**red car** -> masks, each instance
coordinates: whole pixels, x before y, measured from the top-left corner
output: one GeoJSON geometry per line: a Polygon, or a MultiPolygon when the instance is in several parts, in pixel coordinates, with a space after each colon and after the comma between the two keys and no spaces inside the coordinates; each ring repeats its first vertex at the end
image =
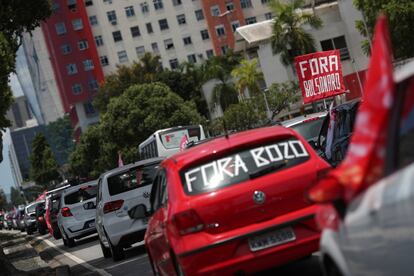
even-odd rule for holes
{"type": "Polygon", "coordinates": [[[200,144],[173,156],[162,162],[153,184],[150,198],[151,210],[147,213],[145,205],[138,205],[131,209],[129,215],[136,219],[151,215],[145,237],[145,245],[154,270],[154,275],[228,275],[238,273],[252,273],[283,264],[309,255],[318,250],[320,233],[314,221],[315,207],[304,196],[305,192],[330,166],[320,158],[308,143],[293,130],[281,127],[270,127],[243,132],[215,139],[204,144],[200,144]]]}

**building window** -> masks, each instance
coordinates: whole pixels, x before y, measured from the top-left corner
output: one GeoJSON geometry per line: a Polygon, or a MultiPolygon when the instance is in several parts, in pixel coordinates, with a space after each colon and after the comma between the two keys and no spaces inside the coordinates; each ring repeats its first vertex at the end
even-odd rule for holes
{"type": "Polygon", "coordinates": [[[177,15],[177,21],[179,25],[187,24],[186,23],[186,19],[184,14],[179,14],[181,15],[177,15]]]}
{"type": "Polygon", "coordinates": [[[98,88],[98,84],[97,80],[93,79],[94,80],[89,80],[88,82],[88,86],[90,90],[97,90],[98,88]]]}
{"type": "Polygon", "coordinates": [[[162,19],[158,21],[159,23],[160,30],[164,30],[169,29],[168,23],[167,19],[162,19]]]}
{"type": "Polygon", "coordinates": [[[77,68],[76,64],[69,64],[65,67],[67,68],[68,75],[72,75],[77,73],[78,71],[77,72],[77,68]]]}
{"type": "Polygon", "coordinates": [[[81,19],[74,19],[73,21],[72,19],[72,24],[73,28],[75,31],[80,30],[84,29],[83,28],[83,24],[81,19]]]}
{"type": "Polygon", "coordinates": [[[72,92],[74,95],[78,95],[82,93],[82,88],[81,84],[77,83],[73,85],[72,84],[71,90],[72,88],[72,92]]]}
{"type": "Polygon", "coordinates": [[[228,2],[227,4],[226,2],[226,7],[227,11],[233,11],[234,9],[234,3],[232,2],[228,2]]]}
{"type": "Polygon", "coordinates": [[[232,22],[231,23],[231,24],[233,32],[235,32],[238,27],[240,27],[240,25],[239,21],[234,21],[232,22]]]}
{"type": "Polygon", "coordinates": [[[225,45],[221,46],[221,51],[223,55],[227,53],[229,49],[229,46],[228,45],[225,45]]]}
{"type": "Polygon", "coordinates": [[[341,60],[345,60],[350,59],[350,55],[347,46],[345,38],[345,36],[340,36],[330,39],[321,41],[321,46],[323,51],[325,51],[337,49],[339,50],[341,56],[341,60]]]}
{"type": "Polygon", "coordinates": [[[272,19],[273,17],[272,13],[270,12],[266,13],[265,14],[265,19],[268,20],[272,19]]]}
{"type": "Polygon", "coordinates": [[[123,40],[122,37],[121,31],[116,31],[112,33],[114,41],[114,42],[118,42],[123,40]]]}
{"type": "Polygon", "coordinates": [[[214,51],[211,49],[210,49],[206,51],[206,55],[209,60],[210,58],[214,57],[214,51]]]}
{"type": "Polygon", "coordinates": [[[51,9],[53,13],[56,13],[59,9],[60,5],[59,7],[59,3],[55,2],[53,2],[51,6],[51,9]]]}
{"type": "Polygon", "coordinates": [[[76,0],[67,0],[67,5],[69,9],[76,9],[76,0]]]}
{"type": "Polygon", "coordinates": [[[95,42],[98,47],[104,45],[104,43],[102,37],[103,36],[98,35],[100,36],[95,36],[95,42]]]}
{"type": "Polygon", "coordinates": [[[140,32],[140,30],[138,26],[133,26],[135,27],[131,27],[130,29],[132,37],[137,37],[141,35],[140,32]]]}
{"type": "Polygon", "coordinates": [[[87,40],[82,40],[78,41],[78,46],[79,50],[82,50],[80,51],[87,49],[88,49],[88,44],[87,40]]]}
{"type": "Polygon", "coordinates": [[[241,8],[251,8],[252,6],[251,0],[240,0],[241,8]]]}
{"type": "Polygon", "coordinates": [[[257,22],[256,17],[250,17],[245,19],[247,26],[249,24],[253,24],[257,22]]]}
{"type": "Polygon", "coordinates": [[[91,102],[87,102],[83,104],[84,110],[86,117],[90,117],[95,115],[96,113],[96,111],[93,106],[91,102]]]}
{"type": "Polygon", "coordinates": [[[198,22],[199,21],[200,21],[204,19],[204,15],[202,10],[200,9],[195,11],[195,16],[198,22]]]}
{"type": "Polygon", "coordinates": [[[196,55],[194,54],[189,54],[191,55],[187,55],[188,62],[193,64],[197,62],[196,57],[196,55]]]}
{"type": "Polygon", "coordinates": [[[99,25],[98,24],[97,16],[93,15],[95,16],[90,16],[89,19],[91,26],[99,25]]]}
{"type": "Polygon", "coordinates": [[[61,46],[61,50],[62,54],[66,55],[71,53],[71,48],[70,44],[64,44],[61,46]]]}
{"type": "Polygon", "coordinates": [[[211,15],[214,16],[219,16],[220,14],[220,9],[218,5],[215,5],[210,8],[211,12],[211,15]]]}
{"type": "Polygon", "coordinates": [[[62,35],[66,33],[67,32],[66,29],[65,24],[62,22],[58,22],[60,23],[56,23],[55,26],[56,31],[57,35],[62,35]]]}
{"type": "Polygon", "coordinates": [[[262,5],[263,4],[266,4],[270,2],[270,0],[261,0],[262,5]]]}
{"type": "Polygon", "coordinates": [[[188,45],[192,44],[192,41],[191,36],[187,36],[189,37],[184,37],[183,39],[184,45],[188,45]]]}
{"type": "Polygon", "coordinates": [[[108,11],[107,14],[108,21],[114,25],[116,25],[117,21],[117,18],[116,13],[113,9],[112,11],[108,11]]]}
{"type": "Polygon", "coordinates": [[[146,26],[148,34],[153,33],[153,30],[152,25],[149,21],[149,23],[146,23],[146,26]]]}
{"type": "Polygon", "coordinates": [[[172,39],[167,39],[165,40],[164,41],[165,49],[167,50],[174,49],[174,44],[172,39]]]}
{"type": "Polygon", "coordinates": [[[200,33],[203,41],[204,40],[209,39],[209,34],[207,29],[203,30],[200,31],[200,33]]]}
{"type": "Polygon", "coordinates": [[[156,42],[152,42],[154,43],[151,43],[151,46],[154,53],[159,53],[159,51],[158,44],[156,42]]]}
{"type": "Polygon", "coordinates": [[[170,59],[169,62],[171,69],[177,69],[179,67],[179,63],[177,58],[173,59],[170,59]]]}
{"type": "Polygon", "coordinates": [[[163,9],[163,4],[162,0],[153,0],[154,8],[156,10],[163,9]]]}
{"type": "Polygon", "coordinates": [[[127,52],[124,50],[122,51],[117,52],[119,62],[121,63],[128,62],[128,59],[127,52]]]}
{"type": "Polygon", "coordinates": [[[225,32],[224,25],[219,25],[215,27],[217,36],[222,37],[220,36],[225,36],[225,32]]]}
{"type": "Polygon", "coordinates": [[[112,0],[103,0],[104,3],[108,4],[112,4],[112,0]]]}
{"type": "Polygon", "coordinates": [[[180,0],[172,0],[173,5],[176,6],[183,4],[182,3],[182,1],[180,0]]]}
{"type": "Polygon", "coordinates": [[[105,56],[100,56],[100,62],[102,66],[106,66],[109,65],[109,61],[107,57],[108,56],[103,55],[105,56]]]}
{"type": "Polygon", "coordinates": [[[83,61],[84,70],[86,71],[90,71],[90,70],[94,69],[93,61],[91,59],[87,59],[83,61]]]}
{"type": "Polygon", "coordinates": [[[140,57],[144,56],[145,52],[145,47],[143,46],[140,46],[136,47],[136,53],[138,58],[142,58],[140,57]]]}
{"type": "Polygon", "coordinates": [[[85,0],[85,6],[92,6],[93,5],[93,1],[91,0],[85,0]]]}
{"type": "Polygon", "coordinates": [[[149,6],[147,2],[144,2],[140,4],[141,8],[141,12],[144,14],[149,12],[149,6]]]}
{"type": "Polygon", "coordinates": [[[135,16],[135,12],[133,6],[127,6],[129,7],[125,7],[126,18],[127,17],[131,17],[135,16]]]}

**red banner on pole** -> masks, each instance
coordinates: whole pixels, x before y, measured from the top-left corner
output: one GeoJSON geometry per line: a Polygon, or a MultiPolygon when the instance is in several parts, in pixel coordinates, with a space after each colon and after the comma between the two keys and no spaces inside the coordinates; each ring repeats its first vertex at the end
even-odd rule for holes
{"type": "Polygon", "coordinates": [[[295,57],[295,65],[303,97],[304,104],[309,103],[329,97],[335,96],[345,92],[345,88],[342,73],[340,54],[339,50],[332,50],[330,51],[318,52],[295,57]]]}

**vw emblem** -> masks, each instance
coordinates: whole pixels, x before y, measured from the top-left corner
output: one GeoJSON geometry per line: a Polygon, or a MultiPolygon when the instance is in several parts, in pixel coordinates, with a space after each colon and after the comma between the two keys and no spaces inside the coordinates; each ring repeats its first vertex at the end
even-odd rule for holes
{"type": "Polygon", "coordinates": [[[260,191],[254,191],[253,198],[253,199],[256,204],[263,204],[265,202],[266,196],[264,192],[260,191]]]}
{"type": "Polygon", "coordinates": [[[150,196],[150,192],[147,192],[147,191],[143,193],[143,197],[145,198],[149,198],[150,196]]]}

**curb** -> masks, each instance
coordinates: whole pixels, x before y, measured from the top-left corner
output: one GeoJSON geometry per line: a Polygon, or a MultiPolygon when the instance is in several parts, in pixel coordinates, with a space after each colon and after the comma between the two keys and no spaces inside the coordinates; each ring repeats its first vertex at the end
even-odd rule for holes
{"type": "Polygon", "coordinates": [[[49,267],[54,270],[55,270],[55,275],[58,276],[71,276],[70,266],[62,263],[58,261],[55,257],[46,252],[45,249],[49,247],[43,239],[30,236],[26,236],[26,239],[33,248],[38,254],[42,260],[49,267]]]}

